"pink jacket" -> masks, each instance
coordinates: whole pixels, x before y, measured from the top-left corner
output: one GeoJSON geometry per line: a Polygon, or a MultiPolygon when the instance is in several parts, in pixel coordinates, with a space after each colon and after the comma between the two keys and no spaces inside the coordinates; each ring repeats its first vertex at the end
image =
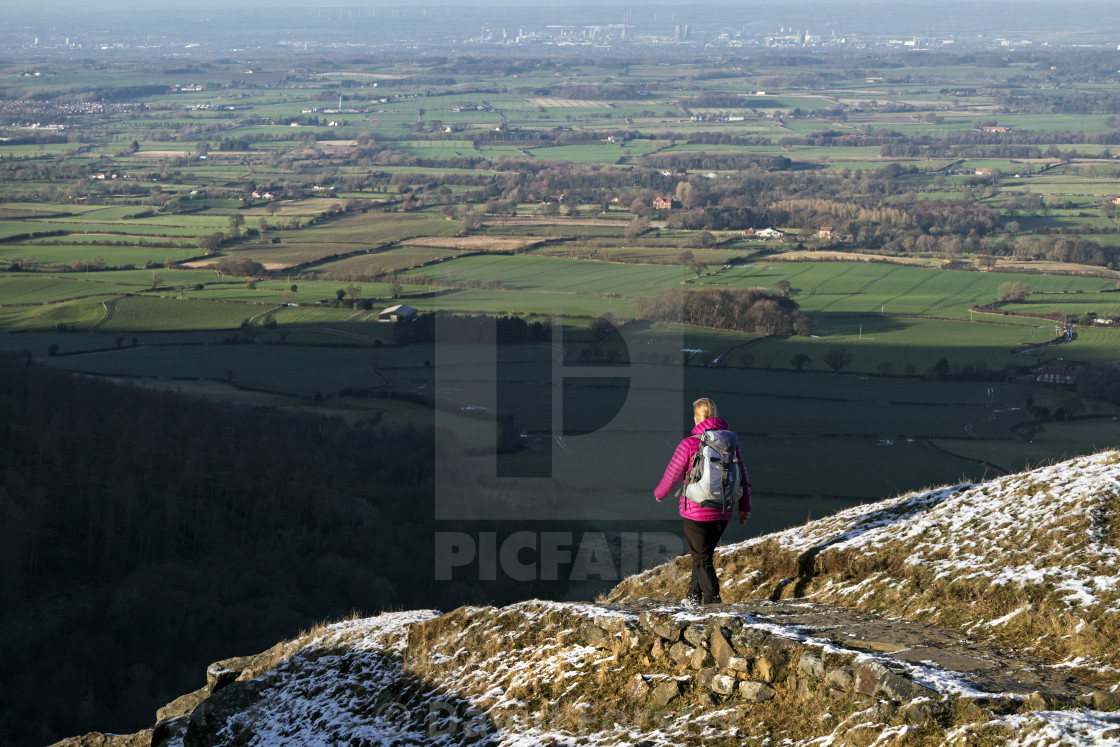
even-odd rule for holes
{"type": "MultiPolygon", "coordinates": [[[[698,438],[689,437],[682,440],[676,448],[660,482],[654,492],[656,499],[660,502],[682,485],[693,456],[700,448],[700,442],[698,438]]],[[[680,499],[679,512],[682,517],[698,521],[711,521],[728,520],[733,517],[734,511],[721,512],[717,509],[701,507],[686,498],[682,492],[680,499]]],[[[740,461],[741,477],[744,490],[738,506],[740,512],[751,512],[751,495],[747,472],[743,464],[741,452],[737,450],[737,455],[740,461]]],[[[692,435],[700,435],[706,430],[728,430],[728,423],[720,417],[713,417],[699,423],[692,430],[692,435]]]]}

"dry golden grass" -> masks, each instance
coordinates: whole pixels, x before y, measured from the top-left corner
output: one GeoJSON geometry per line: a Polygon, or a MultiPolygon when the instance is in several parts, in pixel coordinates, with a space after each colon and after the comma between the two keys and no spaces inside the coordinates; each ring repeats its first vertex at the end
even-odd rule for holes
{"type": "MultiPolygon", "coordinates": [[[[252,666],[248,668],[254,676],[275,669],[288,659],[297,651],[304,647],[307,641],[301,638],[297,638],[286,642],[279,643],[256,657],[248,657],[255,659],[252,666]]],[[[243,670],[243,678],[245,670],[243,670]]]]}
{"type": "Polygon", "coordinates": [[[1101,514],[1098,519],[1103,535],[1104,542],[1114,548],[1120,548],[1120,493],[1109,493],[1105,499],[1101,514]]]}

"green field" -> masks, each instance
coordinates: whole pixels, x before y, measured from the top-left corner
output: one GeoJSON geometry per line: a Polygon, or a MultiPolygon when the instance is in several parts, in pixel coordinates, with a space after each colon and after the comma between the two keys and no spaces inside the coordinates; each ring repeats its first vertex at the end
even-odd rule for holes
{"type": "Polygon", "coordinates": [[[235,253],[263,264],[282,267],[318,261],[339,255],[354,254],[376,248],[387,243],[411,237],[453,235],[458,229],[458,224],[436,215],[424,213],[387,213],[372,212],[361,215],[346,216],[295,231],[279,232],[281,243],[250,246],[235,253]]]}
{"type": "MultiPolygon", "coordinates": [[[[808,356],[807,370],[830,370],[825,361],[830,350],[841,349],[851,354],[851,361],[843,370],[878,374],[885,363],[889,366],[886,371],[891,374],[928,376],[942,357],[959,370],[964,366],[978,366],[980,370],[999,370],[1008,365],[1024,364],[1024,357],[1016,352],[1022,345],[1047,341],[1053,338],[1052,325],[1028,326],[886,317],[870,317],[866,320],[826,321],[814,327],[819,336],[808,338],[797,337],[781,341],[765,340],[746,349],[742,354],[753,356],[753,365],[771,368],[794,368],[793,357],[800,354],[808,356]]],[[[727,365],[742,363],[742,357],[731,356],[727,365]]]]}
{"type": "Polygon", "coordinates": [[[382,273],[392,273],[416,268],[429,263],[458,256],[461,250],[413,246],[397,247],[352,257],[321,265],[320,270],[344,274],[353,273],[359,276],[373,276],[382,273]]]}
{"type": "Polygon", "coordinates": [[[267,312],[269,305],[226,303],[186,299],[166,299],[130,296],[117,298],[106,302],[106,317],[95,326],[98,331],[106,332],[165,331],[188,329],[228,329],[237,327],[243,321],[267,312]],[[190,309],[177,308],[188,304],[190,309]]]}
{"type": "MultiPolygon", "coordinates": [[[[0,327],[9,333],[17,333],[65,328],[91,329],[105,317],[104,303],[114,297],[91,297],[46,304],[40,302],[30,306],[10,306],[0,305],[0,327]]],[[[13,343],[18,350],[28,349],[26,345],[20,342],[22,334],[9,335],[14,339],[13,343]]],[[[40,356],[46,349],[32,351],[40,356]]]]}
{"type": "Polygon", "coordinates": [[[136,291],[137,287],[107,281],[94,274],[96,281],[87,280],[83,274],[76,274],[72,277],[0,276],[0,305],[29,304],[41,304],[91,296],[101,296],[136,291]]]}
{"type": "Polygon", "coordinates": [[[662,149],[660,153],[764,153],[781,154],[785,151],[781,146],[773,145],[743,145],[721,144],[701,144],[681,143],[662,149]]]}
{"type": "MultiPolygon", "coordinates": [[[[775,339],[732,333],[703,332],[706,342],[695,346],[694,362],[737,368],[791,369],[794,355],[808,355],[807,370],[824,370],[824,355],[841,346],[853,356],[845,370],[903,375],[927,375],[942,357],[956,368],[997,370],[1024,362],[1021,348],[1038,346],[1058,336],[1052,322],[1034,317],[1057,311],[1077,317],[1091,310],[1103,316],[1120,315],[1120,296],[1109,291],[1113,282],[1091,278],[949,271],[870,263],[777,263],[734,267],[695,281],[703,287],[776,287],[780,280],[789,280],[793,297],[813,320],[812,337],[775,339]],[[969,307],[995,300],[1000,284],[1025,279],[1032,285],[1029,300],[1005,306],[1013,315],[969,311],[969,307]]],[[[23,312],[29,319],[12,326],[42,328],[63,321],[67,308],[81,309],[81,326],[123,330],[231,329],[256,316],[288,326],[336,318],[340,321],[364,319],[372,312],[315,307],[354,286],[379,309],[392,303],[388,282],[275,279],[248,283],[201,270],[78,273],[50,278],[11,276],[0,280],[0,296],[6,304],[42,304],[93,296],[108,302],[109,316],[92,319],[84,307],[59,307],[48,314],[33,307],[9,306],[6,317],[13,321],[23,312]],[[270,308],[291,303],[300,305],[269,312],[270,308]],[[151,290],[153,272],[158,276],[159,289],[151,290]],[[123,292],[144,295],[116,299],[123,292]]],[[[454,250],[401,247],[325,265],[333,272],[367,273],[406,268],[425,259],[447,257],[431,266],[404,272],[403,300],[419,310],[581,316],[611,314],[624,320],[634,313],[633,298],[680,286],[692,273],[680,266],[631,264],[527,255],[450,256],[454,250]],[[499,289],[446,288],[494,280],[502,283],[499,289]]],[[[1075,359],[1095,362],[1120,359],[1120,329],[1080,328],[1072,341],[1062,346],[1062,354],[1075,359]]]]}
{"type": "Polygon", "coordinates": [[[631,296],[655,293],[658,289],[677,283],[690,275],[687,268],[593,262],[534,256],[476,256],[444,261],[439,267],[438,274],[426,269],[406,273],[408,277],[429,276],[439,281],[450,280],[463,282],[475,280],[482,282],[493,279],[499,280],[511,290],[578,294],[591,293],[615,293],[625,296],[631,296]]]}
{"type": "Polygon", "coordinates": [[[1079,455],[1117,448],[1120,443],[1120,423],[1114,419],[1114,413],[1104,408],[1093,408],[1092,419],[1085,419],[1047,424],[1035,433],[1029,443],[991,439],[936,439],[931,442],[937,446],[954,453],[968,453],[979,459],[998,464],[1020,464],[1036,466],[1059,461],[1079,455]]]}
{"type": "Polygon", "coordinates": [[[163,262],[168,259],[180,261],[200,256],[199,248],[112,246],[105,246],[94,244],[41,244],[28,242],[21,244],[0,244],[0,260],[10,261],[19,260],[32,263],[44,263],[54,265],[70,265],[75,262],[90,262],[100,257],[108,266],[121,267],[128,265],[142,267],[147,262],[163,262]]]}
{"type": "MultiPolygon", "coordinates": [[[[601,242],[596,242],[595,248],[578,249],[569,245],[560,244],[535,248],[532,253],[539,256],[597,259],[609,262],[678,265],[682,250],[677,242],[667,242],[659,247],[651,240],[640,247],[623,241],[613,242],[608,246],[600,246],[601,242]]],[[[728,248],[703,249],[697,248],[689,249],[695,258],[700,260],[712,267],[716,267],[728,262],[738,254],[741,247],[723,245],[728,248]]]]}
{"type": "Polygon", "coordinates": [[[629,157],[635,158],[650,152],[656,148],[656,144],[650,141],[633,141],[625,143],[607,143],[584,145],[570,145],[532,148],[528,153],[534,158],[561,161],[572,163],[587,164],[597,163],[612,164],[629,157]]]}
{"type": "Polygon", "coordinates": [[[969,306],[986,304],[999,298],[999,288],[1003,283],[1026,281],[1034,294],[1057,294],[1032,296],[1032,300],[1060,298],[1063,303],[1071,299],[1070,294],[1090,294],[1093,301],[1103,308],[1120,312],[1120,297],[1113,294],[1096,295],[1097,291],[1114,289],[1115,280],[1046,275],[1021,275],[1008,273],[937,270],[886,264],[857,262],[845,263],[828,262],[792,263],[772,262],[755,266],[737,267],[703,278],[700,284],[716,286],[776,288],[779,281],[786,280],[792,285],[791,295],[808,314],[910,315],[963,319],[970,318],[969,306]]]}
{"type": "Polygon", "coordinates": [[[481,155],[474,149],[473,143],[461,141],[406,141],[399,143],[395,143],[393,147],[395,151],[419,157],[432,158],[477,157],[481,155]]]}
{"type": "MultiPolygon", "coordinates": [[[[240,385],[267,390],[286,405],[319,392],[338,399],[338,412],[388,410],[377,398],[337,397],[342,388],[375,382],[407,392],[431,383],[431,347],[392,348],[393,327],[375,322],[376,311],[400,300],[418,309],[570,319],[564,354],[637,364],[683,360],[689,390],[716,392],[738,417],[759,419],[760,481],[794,501],[850,501],[988,469],[971,459],[970,442],[1002,467],[1039,453],[1007,428],[1026,419],[1017,388],[930,379],[943,359],[949,377],[968,374],[1000,379],[1051,356],[1086,362],[1120,360],[1120,328],[1079,326],[1059,347],[1034,348],[1058,335],[1045,314],[1120,316],[1114,278],[938,270],[884,263],[779,261],[784,249],[825,247],[816,228],[847,222],[830,207],[787,213],[778,201],[896,207],[923,201],[972,200],[998,215],[975,235],[959,231],[969,261],[993,247],[1019,252],[1023,243],[1053,236],[1089,238],[1109,253],[1120,245],[1111,198],[1120,193],[1120,172],[1105,141],[1116,125],[1109,112],[1057,114],[1062,99],[1093,102],[1109,84],[1058,65],[1061,88],[1045,88],[1046,66],[1028,70],[1042,87],[1021,88],[1025,66],[945,65],[944,55],[913,55],[888,68],[829,51],[808,68],[776,53],[712,74],[712,63],[582,60],[521,69],[517,75],[458,71],[450,60],[354,58],[341,70],[307,59],[308,70],[260,72],[246,87],[241,63],[213,60],[185,77],[118,64],[100,71],[65,63],[47,79],[4,78],[11,90],[34,85],[38,97],[99,85],[204,84],[206,90],[153,92],[94,126],[75,120],[62,143],[0,144],[0,328],[4,346],[43,355],[56,343],[52,364],[122,376],[202,377],[202,389],[237,399],[240,385]],[[812,323],[811,336],[787,338],[632,321],[636,299],[666,290],[776,288],[781,280],[812,323]],[[400,246],[402,239],[463,233],[538,240],[518,254],[481,254],[445,247],[400,246]],[[219,276],[212,268],[183,266],[214,233],[226,234],[208,261],[248,258],[264,266],[259,278],[219,276]],[[1002,314],[969,310],[996,300],[1004,283],[1029,282],[1031,295],[1002,314]],[[612,316],[632,337],[630,348],[616,337],[593,345],[589,324],[598,315],[612,316]],[[629,91],[620,100],[568,97],[558,89],[610,83],[629,91]],[[673,193],[685,181],[696,208],[652,211],[653,196],[673,193]],[[788,233],[785,243],[746,241],[741,229],[770,222],[788,233]],[[852,484],[821,488],[857,460],[868,467],[852,484]],[[543,221],[543,199],[567,193],[562,217],[543,221]],[[108,266],[156,269],[62,272],[99,258],[108,266]],[[1012,134],[972,133],[979,118],[1012,127],[1012,134]],[[443,217],[468,207],[483,218],[479,227],[443,217]],[[691,173],[660,174],[671,157],[688,160],[691,173]],[[364,112],[328,113],[341,93],[364,112]],[[824,357],[838,348],[851,357],[833,374],[824,357]],[[495,214],[491,201],[515,206],[517,222],[495,214]],[[686,250],[707,267],[698,279],[681,256],[686,250]],[[752,154],[757,164],[728,170],[729,157],[752,154]],[[770,155],[790,159],[789,171],[767,171],[770,155]],[[690,106],[716,94],[734,106],[690,106]],[[1000,169],[998,179],[976,179],[976,168],[1000,169]],[[958,86],[979,91],[973,97],[942,93],[958,86]],[[790,470],[798,444],[811,454],[790,470]],[[1004,111],[1022,102],[1042,112],[1004,111]],[[96,172],[119,173],[119,179],[89,179],[96,172]],[[955,445],[944,454],[929,441],[955,445]]],[[[852,251],[889,252],[915,243],[919,224],[865,225],[852,251]]],[[[547,409],[535,381],[510,382],[535,418],[547,409]]],[[[943,226],[922,261],[939,265],[943,226]]],[[[1078,445],[1108,439],[1108,424],[1101,422],[1078,445]]]]}

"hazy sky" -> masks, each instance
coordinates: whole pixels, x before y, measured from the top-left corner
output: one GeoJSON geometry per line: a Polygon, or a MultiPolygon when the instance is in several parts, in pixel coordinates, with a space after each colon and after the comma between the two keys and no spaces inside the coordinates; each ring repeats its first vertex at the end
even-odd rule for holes
{"type": "MultiPolygon", "coordinates": [[[[312,8],[323,7],[347,8],[398,7],[422,7],[493,6],[516,7],[531,11],[534,7],[555,8],[555,2],[540,0],[435,0],[431,2],[419,2],[404,0],[228,0],[160,0],[155,4],[150,0],[101,0],[95,4],[85,0],[49,0],[31,5],[9,0],[0,0],[0,18],[5,11],[27,12],[37,8],[43,10],[73,10],[166,9],[187,10],[203,8],[266,8],[279,6],[312,8]]],[[[931,4],[928,0],[783,0],[742,0],[736,2],[723,2],[707,0],[598,0],[594,4],[577,1],[566,6],[576,11],[580,6],[599,7],[606,5],[638,7],[652,5],[668,5],[684,8],[730,5],[740,9],[748,9],[753,6],[761,7],[818,6],[842,6],[848,9],[856,9],[863,6],[889,5],[896,8],[929,8],[931,4]]],[[[1072,2],[1065,0],[982,0],[978,5],[1006,9],[1014,6],[1039,8],[1051,7],[1057,10],[1074,6],[1107,5],[1115,7],[1117,0],[1079,0],[1072,2]]],[[[961,5],[971,0],[960,0],[961,5]]]]}
{"type": "Polygon", "coordinates": [[[242,16],[225,28],[227,35],[257,30],[246,26],[245,14],[260,15],[260,29],[300,25],[291,19],[322,18],[326,11],[406,10],[402,15],[384,15],[400,25],[423,17],[422,10],[444,17],[458,9],[476,21],[480,17],[505,23],[603,23],[620,21],[627,10],[626,21],[638,24],[681,22],[695,24],[736,24],[756,30],[788,26],[851,34],[966,34],[973,37],[1004,36],[1058,43],[1120,44],[1120,14],[1114,12],[1120,0],[853,0],[609,0],[575,0],[570,4],[539,0],[253,0],[46,0],[36,3],[0,0],[0,41],[6,29],[36,36],[53,33],[74,34],[92,25],[102,32],[125,28],[120,16],[127,16],[127,26],[190,30],[192,20],[219,21],[240,10],[242,16]],[[37,28],[49,24],[49,31],[37,28]]]}
{"type": "MultiPolygon", "coordinates": [[[[911,9],[920,13],[930,13],[940,7],[973,6],[973,0],[822,0],[639,0],[598,0],[593,3],[581,0],[559,5],[551,0],[437,0],[430,2],[411,0],[154,0],[43,0],[37,3],[24,3],[17,0],[0,0],[0,27],[6,12],[23,18],[39,15],[50,16],[78,11],[89,13],[142,12],[157,15],[162,11],[181,12],[242,9],[297,8],[309,10],[331,8],[399,8],[498,7],[516,9],[528,14],[537,9],[555,12],[560,7],[571,13],[579,14],[581,7],[590,10],[612,7],[640,9],[644,7],[671,7],[683,11],[731,7],[740,13],[756,8],[771,14],[782,9],[816,7],[858,14],[864,7],[873,12],[876,7],[889,7],[893,13],[905,13],[911,9]]],[[[1117,7],[1117,0],[975,0],[975,8],[1003,15],[1017,8],[1038,13],[1052,10],[1060,23],[1062,12],[1079,7],[1117,7]]]]}

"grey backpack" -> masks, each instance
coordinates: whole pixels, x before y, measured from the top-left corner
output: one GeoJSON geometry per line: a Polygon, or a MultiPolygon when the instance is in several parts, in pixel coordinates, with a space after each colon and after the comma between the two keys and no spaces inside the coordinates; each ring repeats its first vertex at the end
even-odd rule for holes
{"type": "Polygon", "coordinates": [[[687,499],[701,507],[718,509],[725,512],[731,509],[743,494],[744,488],[741,478],[740,460],[738,456],[738,438],[734,432],[727,430],[707,430],[701,435],[692,437],[700,439],[700,447],[694,455],[685,479],[684,493],[687,499]]]}

